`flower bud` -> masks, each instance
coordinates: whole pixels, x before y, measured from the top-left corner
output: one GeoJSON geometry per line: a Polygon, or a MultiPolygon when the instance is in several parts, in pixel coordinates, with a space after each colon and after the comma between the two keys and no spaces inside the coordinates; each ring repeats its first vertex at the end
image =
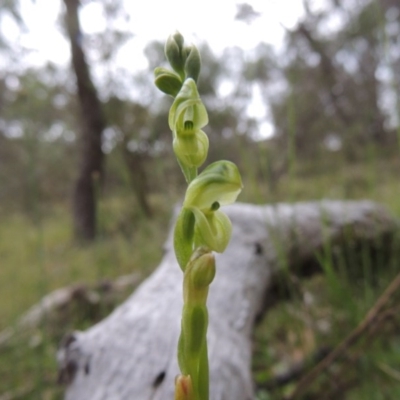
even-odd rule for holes
{"type": "Polygon", "coordinates": [[[179,74],[181,78],[184,78],[184,68],[186,59],[186,55],[183,49],[183,42],[184,40],[182,35],[178,31],[173,35],[169,36],[166,43],[165,48],[165,54],[172,68],[179,74]]]}
{"type": "Polygon", "coordinates": [[[178,375],[175,379],[175,400],[194,400],[193,388],[192,381],[190,375],[178,375]]]}
{"type": "Polygon", "coordinates": [[[178,75],[162,67],[159,67],[154,70],[155,80],[155,85],[163,92],[174,97],[181,91],[182,83],[178,75]]]}
{"type": "Polygon", "coordinates": [[[214,279],[216,270],[215,265],[215,256],[209,251],[199,256],[191,261],[186,271],[189,276],[190,283],[192,284],[195,289],[200,289],[208,287],[214,279]]]}
{"type": "Polygon", "coordinates": [[[187,56],[184,69],[185,71],[186,78],[192,78],[196,83],[197,81],[200,73],[201,65],[201,59],[200,54],[196,46],[193,45],[187,48],[186,47],[187,56]]]}
{"type": "Polygon", "coordinates": [[[173,141],[173,147],[176,157],[180,160],[181,165],[189,167],[199,167],[203,164],[206,159],[208,154],[209,142],[207,135],[200,129],[197,133],[190,135],[182,135],[174,134],[175,137],[173,141]]]}
{"type": "Polygon", "coordinates": [[[172,36],[181,52],[184,47],[184,38],[182,34],[180,32],[176,31],[172,36]]]}

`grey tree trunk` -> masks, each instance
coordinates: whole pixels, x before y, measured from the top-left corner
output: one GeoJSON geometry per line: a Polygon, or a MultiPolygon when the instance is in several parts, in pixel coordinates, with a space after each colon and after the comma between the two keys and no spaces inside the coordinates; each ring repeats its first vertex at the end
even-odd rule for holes
{"type": "Polygon", "coordinates": [[[67,31],[70,42],[73,68],[76,76],[77,92],[80,107],[81,127],[82,132],[81,139],[81,161],[78,175],[75,185],[73,196],[73,219],[76,238],[89,241],[94,240],[96,233],[97,196],[103,180],[104,170],[104,155],[101,147],[102,143],[102,134],[106,126],[102,108],[95,86],[90,75],[90,71],[82,45],[82,33],[79,20],[78,11],[80,4],[80,0],[63,0],[66,7],[66,21],[67,31]]]}
{"type": "MultiPolygon", "coordinates": [[[[387,235],[393,235],[397,225],[393,218],[381,207],[371,202],[345,202],[326,201],[321,202],[260,206],[245,204],[237,204],[224,209],[231,219],[234,227],[231,243],[225,253],[217,256],[217,276],[211,286],[209,299],[210,323],[208,332],[210,367],[210,400],[250,400],[254,398],[253,385],[250,367],[252,351],[252,333],[255,320],[265,309],[265,299],[275,274],[283,267],[308,259],[328,241],[336,243],[348,236],[349,228],[357,241],[364,242],[376,241],[387,235]]],[[[173,400],[173,380],[178,372],[176,353],[182,303],[182,274],[175,260],[170,233],[165,248],[165,254],[158,268],[135,292],[131,297],[107,318],[85,332],[75,332],[66,339],[59,351],[60,376],[68,385],[65,399],[73,400],[173,400]]]]}

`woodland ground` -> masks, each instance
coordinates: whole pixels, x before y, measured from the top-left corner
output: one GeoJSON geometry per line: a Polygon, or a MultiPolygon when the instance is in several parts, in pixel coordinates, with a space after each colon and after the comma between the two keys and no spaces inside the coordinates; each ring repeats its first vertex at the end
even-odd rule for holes
{"type": "MultiPolygon", "coordinates": [[[[100,200],[100,236],[91,246],[79,246],[72,241],[69,205],[63,203],[44,210],[38,205],[34,214],[29,216],[18,213],[2,213],[0,227],[0,330],[14,326],[23,312],[52,290],[78,282],[91,285],[137,271],[145,278],[159,263],[173,205],[179,198],[153,194],[150,200],[156,215],[151,219],[145,218],[137,208],[133,195],[113,195],[100,200]]],[[[313,363],[312,359],[320,350],[333,348],[354,329],[400,269],[400,256],[393,254],[380,261],[367,255],[353,259],[351,246],[341,253],[341,268],[334,269],[329,252],[316,256],[324,272],[307,280],[292,282],[289,299],[280,302],[270,310],[255,332],[254,375],[258,388],[258,400],[281,399],[294,387],[290,383],[266,393],[265,387],[277,373],[288,371],[296,363],[313,363]],[[347,272],[355,261],[362,264],[359,269],[363,273],[354,280],[347,272]]],[[[400,217],[400,156],[376,156],[352,163],[338,162],[338,156],[332,155],[322,159],[317,166],[310,162],[297,163],[291,174],[284,175],[273,188],[266,181],[266,177],[250,169],[243,171],[245,190],[239,200],[258,204],[327,198],[334,199],[372,199],[385,205],[395,216],[400,217]]],[[[5,345],[0,347],[0,399],[62,399],[62,389],[56,384],[57,376],[55,354],[58,343],[65,333],[73,329],[84,329],[103,317],[130,292],[130,288],[111,300],[100,300],[97,309],[64,309],[56,321],[46,319],[39,328],[18,333],[5,345]]],[[[396,327],[384,327],[384,332],[366,346],[360,345],[358,352],[363,352],[350,362],[346,377],[339,365],[330,377],[323,376],[314,389],[315,393],[332,393],[332,382],[348,377],[351,389],[346,395],[326,398],[361,400],[400,399],[400,339],[398,335],[399,321],[398,317],[396,327]]]]}

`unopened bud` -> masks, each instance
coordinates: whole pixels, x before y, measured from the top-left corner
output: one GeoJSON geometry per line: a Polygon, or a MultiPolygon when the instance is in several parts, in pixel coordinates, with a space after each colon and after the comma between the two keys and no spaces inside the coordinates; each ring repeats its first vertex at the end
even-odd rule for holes
{"type": "Polygon", "coordinates": [[[154,70],[155,80],[155,85],[163,92],[174,97],[180,92],[182,86],[182,82],[178,75],[162,67],[159,67],[154,70]]]}
{"type": "Polygon", "coordinates": [[[173,148],[176,156],[179,160],[182,165],[189,167],[199,167],[203,164],[206,159],[208,154],[209,142],[207,135],[201,130],[193,134],[187,135],[180,135],[176,134],[173,143],[173,148]]]}
{"type": "Polygon", "coordinates": [[[201,59],[200,54],[196,46],[192,45],[186,49],[187,57],[185,62],[185,66],[184,71],[185,69],[186,78],[192,78],[196,83],[197,81],[200,73],[201,65],[201,59]]]}
{"type": "Polygon", "coordinates": [[[182,52],[184,42],[184,38],[182,34],[181,33],[177,31],[172,36],[178,46],[179,50],[182,52]]]}
{"type": "Polygon", "coordinates": [[[193,286],[197,289],[204,288],[210,285],[214,278],[216,270],[215,265],[215,258],[212,252],[208,252],[195,259],[190,263],[187,271],[190,275],[190,280],[193,286]]]}
{"type": "Polygon", "coordinates": [[[178,375],[175,379],[175,400],[194,400],[194,398],[192,382],[190,375],[178,375]]]}
{"type": "Polygon", "coordinates": [[[168,60],[172,68],[184,79],[184,68],[186,59],[186,55],[184,54],[183,47],[183,36],[178,32],[168,37],[165,47],[165,53],[168,60]]]}

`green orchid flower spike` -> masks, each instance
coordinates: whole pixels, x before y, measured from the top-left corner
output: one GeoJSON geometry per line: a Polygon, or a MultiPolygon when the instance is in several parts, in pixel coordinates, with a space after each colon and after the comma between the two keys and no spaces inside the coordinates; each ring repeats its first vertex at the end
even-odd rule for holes
{"type": "Polygon", "coordinates": [[[177,260],[183,272],[183,305],[180,337],[178,347],[178,361],[181,373],[175,380],[175,400],[209,400],[209,377],[207,343],[206,337],[208,322],[207,298],[210,285],[214,278],[216,271],[214,252],[222,253],[228,245],[231,237],[232,225],[227,215],[221,211],[220,207],[234,203],[243,186],[240,174],[235,164],[229,161],[217,161],[208,166],[198,176],[198,169],[206,160],[210,141],[203,129],[208,123],[208,115],[197,88],[197,82],[201,66],[201,59],[198,49],[194,46],[185,46],[183,36],[178,32],[168,38],[165,48],[165,53],[173,71],[158,66],[154,72],[156,86],[163,92],[174,98],[169,114],[168,122],[172,133],[174,152],[188,185],[181,212],[178,217],[174,231],[174,247],[177,260]]]}

